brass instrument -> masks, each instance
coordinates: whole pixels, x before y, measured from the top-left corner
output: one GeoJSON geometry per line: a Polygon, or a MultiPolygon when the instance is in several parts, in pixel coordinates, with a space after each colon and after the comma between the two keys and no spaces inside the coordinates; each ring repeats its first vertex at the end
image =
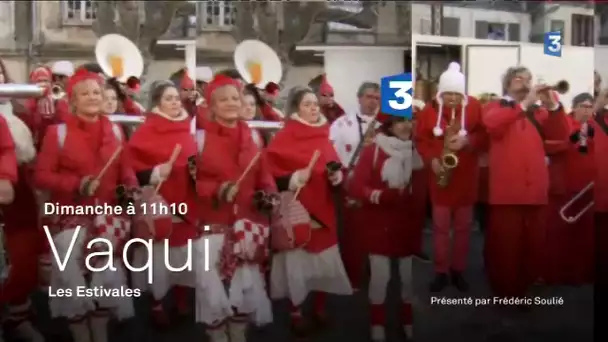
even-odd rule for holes
{"type": "Polygon", "coordinates": [[[553,86],[552,85],[551,89],[556,91],[560,94],[565,94],[569,91],[570,87],[569,82],[565,80],[562,80],[558,82],[553,86]]]}
{"type": "Polygon", "coordinates": [[[63,88],[60,84],[56,83],[52,86],[51,90],[52,98],[56,100],[63,98],[66,94],[63,88]]]}
{"type": "Polygon", "coordinates": [[[440,160],[441,165],[442,169],[438,176],[437,183],[439,187],[444,188],[449,184],[451,178],[451,174],[452,170],[458,166],[459,161],[458,156],[447,146],[451,138],[457,135],[460,128],[456,121],[455,108],[452,108],[452,112],[450,121],[445,131],[444,140],[444,146],[440,160]]]}
{"type": "Polygon", "coordinates": [[[239,73],[246,83],[251,84],[255,84],[258,89],[264,89],[270,82],[279,84],[283,75],[282,64],[278,55],[273,49],[261,41],[255,40],[245,40],[236,46],[233,57],[235,66],[239,73]]]}
{"type": "Polygon", "coordinates": [[[594,182],[590,182],[589,184],[578,193],[568,202],[561,208],[559,213],[561,218],[566,222],[570,224],[574,223],[579,220],[582,216],[594,206],[594,200],[589,203],[574,216],[567,216],[566,211],[577,201],[585,194],[589,191],[593,189],[594,185],[594,182]]]}
{"type": "MultiPolygon", "coordinates": [[[[570,86],[568,81],[564,80],[560,80],[554,85],[547,85],[545,89],[548,91],[549,90],[553,90],[562,95],[567,93],[570,89],[570,86]]],[[[542,84],[542,80],[540,83],[542,84]]],[[[546,90],[541,90],[544,91],[546,90]]]]}
{"type": "Polygon", "coordinates": [[[101,37],[96,43],[95,50],[96,61],[107,77],[114,78],[121,84],[126,84],[130,89],[134,89],[138,87],[140,83],[139,79],[143,73],[144,69],[144,62],[142,54],[135,44],[125,37],[117,34],[108,34],[101,37]]]}

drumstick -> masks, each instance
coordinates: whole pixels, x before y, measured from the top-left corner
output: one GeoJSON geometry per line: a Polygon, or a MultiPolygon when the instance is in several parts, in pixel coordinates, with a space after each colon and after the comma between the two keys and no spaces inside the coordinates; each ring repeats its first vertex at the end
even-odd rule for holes
{"type": "MultiPolygon", "coordinates": [[[[320,156],[320,151],[316,149],[306,169],[309,173],[313,170],[312,169],[316,163],[320,156]]],[[[292,200],[293,201],[295,201],[297,198],[303,186],[301,186],[297,188],[297,189],[292,200]]]]}
{"type": "Polygon", "coordinates": [[[235,186],[237,186],[241,183],[252,168],[257,162],[257,161],[260,157],[261,153],[259,151],[252,159],[248,165],[235,184],[235,186]]]}
{"type": "Polygon", "coordinates": [[[107,171],[111,165],[119,155],[122,150],[122,146],[119,146],[115,151],[108,161],[106,163],[95,179],[95,181],[99,182],[100,180],[107,171]]]}
{"type": "MultiPolygon", "coordinates": [[[[168,164],[172,167],[175,162],[181,151],[181,146],[182,145],[178,144],[174,147],[174,149],[172,153],[168,162],[168,164]]],[[[156,186],[154,194],[156,195],[160,189],[160,188],[165,180],[166,179],[161,179],[156,186]]]]}

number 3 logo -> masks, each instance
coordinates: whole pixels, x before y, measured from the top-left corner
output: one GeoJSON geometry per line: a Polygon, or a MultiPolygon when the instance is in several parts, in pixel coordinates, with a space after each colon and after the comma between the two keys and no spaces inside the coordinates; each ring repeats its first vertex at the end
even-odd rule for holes
{"type": "Polygon", "coordinates": [[[392,89],[396,89],[394,96],[397,97],[397,100],[389,100],[389,104],[392,109],[397,110],[406,110],[412,106],[412,96],[408,92],[412,87],[412,81],[390,81],[388,86],[392,89]]]}
{"type": "Polygon", "coordinates": [[[550,44],[548,47],[549,51],[554,52],[559,52],[561,49],[561,36],[559,35],[551,35],[549,36],[550,44]]]}

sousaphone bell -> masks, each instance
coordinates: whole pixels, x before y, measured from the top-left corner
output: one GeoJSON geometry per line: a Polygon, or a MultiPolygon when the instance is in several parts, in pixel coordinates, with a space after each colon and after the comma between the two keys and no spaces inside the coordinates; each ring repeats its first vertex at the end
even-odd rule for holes
{"type": "Polygon", "coordinates": [[[110,78],[114,78],[122,84],[126,84],[130,89],[138,89],[140,82],[140,78],[144,70],[144,61],[140,51],[134,43],[122,35],[114,34],[108,34],[100,38],[97,43],[95,49],[95,53],[97,62],[105,74],[110,78]]]}
{"type": "Polygon", "coordinates": [[[246,83],[255,84],[258,89],[264,89],[268,83],[280,83],[282,76],[282,65],[279,57],[273,49],[261,41],[255,40],[245,40],[236,47],[234,54],[234,63],[236,68],[246,83]]]}

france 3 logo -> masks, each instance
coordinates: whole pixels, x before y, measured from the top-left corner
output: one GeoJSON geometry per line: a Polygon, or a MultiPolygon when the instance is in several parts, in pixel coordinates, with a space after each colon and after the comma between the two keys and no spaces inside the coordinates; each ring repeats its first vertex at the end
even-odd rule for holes
{"type": "Polygon", "coordinates": [[[548,32],[544,34],[544,55],[556,57],[562,57],[562,34],[559,30],[554,32],[548,32]]]}
{"type": "Polygon", "coordinates": [[[384,77],[381,80],[381,112],[388,115],[403,117],[410,120],[412,119],[413,111],[412,105],[413,99],[413,81],[411,72],[384,77]]]}

